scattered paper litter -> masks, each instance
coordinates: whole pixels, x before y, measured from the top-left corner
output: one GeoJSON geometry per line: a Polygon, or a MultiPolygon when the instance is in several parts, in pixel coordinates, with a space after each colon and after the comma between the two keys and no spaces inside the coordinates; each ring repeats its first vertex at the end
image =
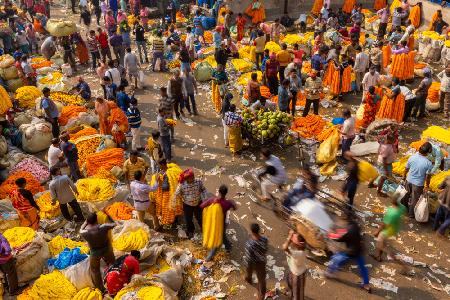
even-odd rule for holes
{"type": "Polygon", "coordinates": [[[272,269],[274,273],[274,277],[279,281],[283,280],[284,276],[284,272],[285,268],[283,267],[279,267],[275,265],[272,268],[272,269]]]}
{"type": "Polygon", "coordinates": [[[370,282],[373,286],[377,288],[382,289],[396,293],[398,292],[398,287],[391,283],[382,279],[374,278],[372,278],[371,277],[370,282]]]}
{"type": "Polygon", "coordinates": [[[216,154],[208,153],[202,153],[203,158],[211,159],[212,160],[216,159],[217,155],[216,154]]]}
{"type": "Polygon", "coordinates": [[[239,187],[243,187],[246,188],[250,187],[250,183],[244,179],[245,178],[241,175],[230,175],[230,178],[235,181],[236,181],[239,187]]]}
{"type": "Polygon", "coordinates": [[[396,269],[390,268],[385,265],[381,265],[381,268],[383,272],[388,274],[392,276],[395,276],[396,272],[396,269]]]}

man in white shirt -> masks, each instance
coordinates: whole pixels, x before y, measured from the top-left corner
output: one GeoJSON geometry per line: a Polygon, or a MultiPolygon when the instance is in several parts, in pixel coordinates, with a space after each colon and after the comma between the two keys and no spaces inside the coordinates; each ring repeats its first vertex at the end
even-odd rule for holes
{"type": "Polygon", "coordinates": [[[361,46],[359,46],[355,49],[357,54],[356,55],[355,59],[354,68],[356,80],[356,86],[358,93],[361,89],[362,80],[367,70],[369,63],[369,57],[363,50],[362,52],[361,46]]]}
{"type": "Polygon", "coordinates": [[[407,87],[402,84],[400,86],[401,95],[402,93],[405,98],[405,108],[403,121],[405,122],[409,120],[411,113],[415,103],[416,97],[414,93],[407,87]]]}
{"type": "Polygon", "coordinates": [[[355,121],[354,116],[353,118],[349,109],[344,109],[343,114],[343,116],[345,120],[342,126],[341,130],[342,144],[341,148],[342,150],[342,154],[343,154],[348,151],[350,151],[350,148],[355,137],[355,121]]]}
{"type": "Polygon", "coordinates": [[[49,168],[59,164],[59,163],[63,161],[64,157],[63,152],[60,148],[60,142],[59,138],[55,138],[53,139],[52,140],[52,144],[49,148],[48,153],[48,158],[49,168]]]}
{"type": "Polygon", "coordinates": [[[440,91],[440,110],[443,110],[445,118],[449,119],[450,105],[450,67],[448,67],[436,76],[441,80],[440,91]]]}
{"type": "Polygon", "coordinates": [[[289,272],[287,280],[290,293],[290,299],[305,299],[305,289],[306,271],[307,269],[306,264],[305,243],[304,239],[301,235],[297,234],[291,229],[286,240],[282,247],[285,252],[288,266],[289,268],[289,272]]]}
{"type": "Polygon", "coordinates": [[[327,5],[325,4],[322,8],[320,12],[322,15],[322,19],[326,20],[328,19],[329,13],[327,5]]]}
{"type": "Polygon", "coordinates": [[[114,64],[114,61],[110,60],[108,63],[108,69],[105,73],[105,76],[109,77],[111,79],[111,83],[117,84],[116,85],[118,88],[121,82],[121,76],[120,72],[114,64]]]}
{"type": "Polygon", "coordinates": [[[192,28],[188,26],[186,29],[186,37],[185,44],[188,51],[191,59],[193,60],[195,59],[194,54],[195,56],[195,50],[194,46],[195,38],[194,34],[192,32],[192,28]]]}
{"type": "Polygon", "coordinates": [[[363,93],[363,101],[365,98],[365,96],[368,91],[370,86],[374,86],[374,87],[379,85],[381,81],[380,78],[380,74],[376,71],[376,67],[375,66],[371,66],[369,70],[364,76],[362,81],[363,93]]]}
{"type": "Polygon", "coordinates": [[[307,16],[305,13],[301,13],[297,21],[295,21],[295,24],[298,25],[301,33],[305,33],[306,32],[306,28],[307,16]]]}
{"type": "Polygon", "coordinates": [[[287,178],[286,171],[280,159],[277,157],[271,154],[270,150],[266,148],[261,150],[261,159],[265,161],[266,166],[257,176],[261,184],[261,196],[262,200],[266,201],[271,199],[271,192],[280,186],[286,184],[287,178]]]}

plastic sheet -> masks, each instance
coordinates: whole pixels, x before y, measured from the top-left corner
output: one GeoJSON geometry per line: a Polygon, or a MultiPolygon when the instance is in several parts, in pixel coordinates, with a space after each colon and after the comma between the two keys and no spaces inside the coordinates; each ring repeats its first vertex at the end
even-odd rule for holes
{"type": "Polygon", "coordinates": [[[51,259],[48,260],[48,264],[49,266],[53,266],[57,269],[59,270],[64,269],[70,266],[78,263],[82,261],[88,257],[86,254],[81,254],[81,251],[79,247],[72,249],[66,248],[59,254],[57,258],[51,259]]]}

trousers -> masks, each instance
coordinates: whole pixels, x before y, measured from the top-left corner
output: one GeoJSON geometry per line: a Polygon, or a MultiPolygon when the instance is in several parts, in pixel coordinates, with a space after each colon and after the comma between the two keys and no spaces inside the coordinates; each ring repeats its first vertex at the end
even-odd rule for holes
{"type": "Polygon", "coordinates": [[[15,263],[16,265],[16,260],[14,257],[10,259],[5,263],[0,265],[0,269],[5,275],[6,282],[8,287],[8,290],[9,294],[13,294],[18,288],[18,281],[16,268],[15,263]]]}
{"type": "Polygon", "coordinates": [[[257,277],[258,283],[257,287],[258,291],[258,295],[257,299],[259,300],[263,300],[265,299],[266,289],[266,264],[264,263],[257,263],[249,262],[246,269],[246,275],[245,280],[250,283],[252,283],[252,276],[255,271],[257,277]]]}
{"type": "Polygon", "coordinates": [[[365,265],[365,261],[364,256],[360,255],[352,257],[351,257],[347,254],[343,252],[339,252],[335,254],[334,254],[331,259],[330,264],[328,267],[328,272],[333,273],[337,272],[344,265],[351,260],[356,261],[357,264],[360,272],[360,275],[363,281],[363,284],[369,284],[369,275],[368,270],[365,265]]]}
{"type": "Polygon", "coordinates": [[[71,201],[71,202],[63,204],[60,204],[60,209],[63,216],[66,220],[71,221],[72,221],[72,217],[69,212],[68,207],[69,204],[76,216],[76,221],[84,221],[84,217],[81,209],[76,199],[75,199],[71,201]]]}
{"type": "Polygon", "coordinates": [[[306,99],[306,102],[302,117],[306,117],[309,113],[309,111],[312,104],[313,106],[313,110],[315,115],[318,115],[319,113],[319,99],[306,99]]]}
{"type": "Polygon", "coordinates": [[[101,255],[96,256],[92,255],[89,256],[90,270],[90,274],[95,287],[99,289],[100,291],[104,292],[105,288],[103,282],[100,267],[100,263],[102,259],[106,262],[107,265],[111,265],[115,261],[115,257],[111,246],[110,244],[106,249],[105,247],[105,252],[101,255]]]}
{"type": "Polygon", "coordinates": [[[195,230],[195,226],[193,221],[194,217],[199,225],[200,229],[202,226],[202,210],[199,203],[197,206],[191,206],[184,203],[183,204],[183,209],[187,230],[187,235],[189,236],[193,236],[195,230]]]}
{"type": "Polygon", "coordinates": [[[450,210],[448,210],[445,206],[441,205],[440,205],[436,213],[433,225],[433,230],[437,230],[440,234],[444,235],[446,230],[446,229],[450,227],[450,210]],[[442,220],[442,225],[441,223],[442,220]]]}
{"type": "Polygon", "coordinates": [[[136,149],[141,148],[140,137],[140,128],[131,128],[132,138],[132,150],[138,150],[136,149]]]}

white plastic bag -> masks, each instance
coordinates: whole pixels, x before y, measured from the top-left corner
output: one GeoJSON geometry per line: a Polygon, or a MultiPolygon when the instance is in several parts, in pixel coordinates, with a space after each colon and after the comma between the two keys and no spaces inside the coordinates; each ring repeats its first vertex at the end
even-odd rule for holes
{"type": "Polygon", "coordinates": [[[33,119],[32,124],[24,124],[19,127],[19,129],[22,133],[22,146],[24,151],[30,153],[36,153],[42,151],[46,149],[51,145],[51,141],[53,137],[52,132],[52,125],[44,120],[38,119],[33,119]]]}
{"type": "Polygon", "coordinates": [[[78,263],[60,271],[75,287],[78,290],[88,287],[94,287],[90,273],[90,267],[89,258],[78,263]]]}
{"type": "Polygon", "coordinates": [[[426,195],[422,195],[418,201],[414,209],[414,212],[415,218],[417,222],[421,222],[423,223],[428,222],[429,216],[429,205],[428,198],[426,195]]]}

